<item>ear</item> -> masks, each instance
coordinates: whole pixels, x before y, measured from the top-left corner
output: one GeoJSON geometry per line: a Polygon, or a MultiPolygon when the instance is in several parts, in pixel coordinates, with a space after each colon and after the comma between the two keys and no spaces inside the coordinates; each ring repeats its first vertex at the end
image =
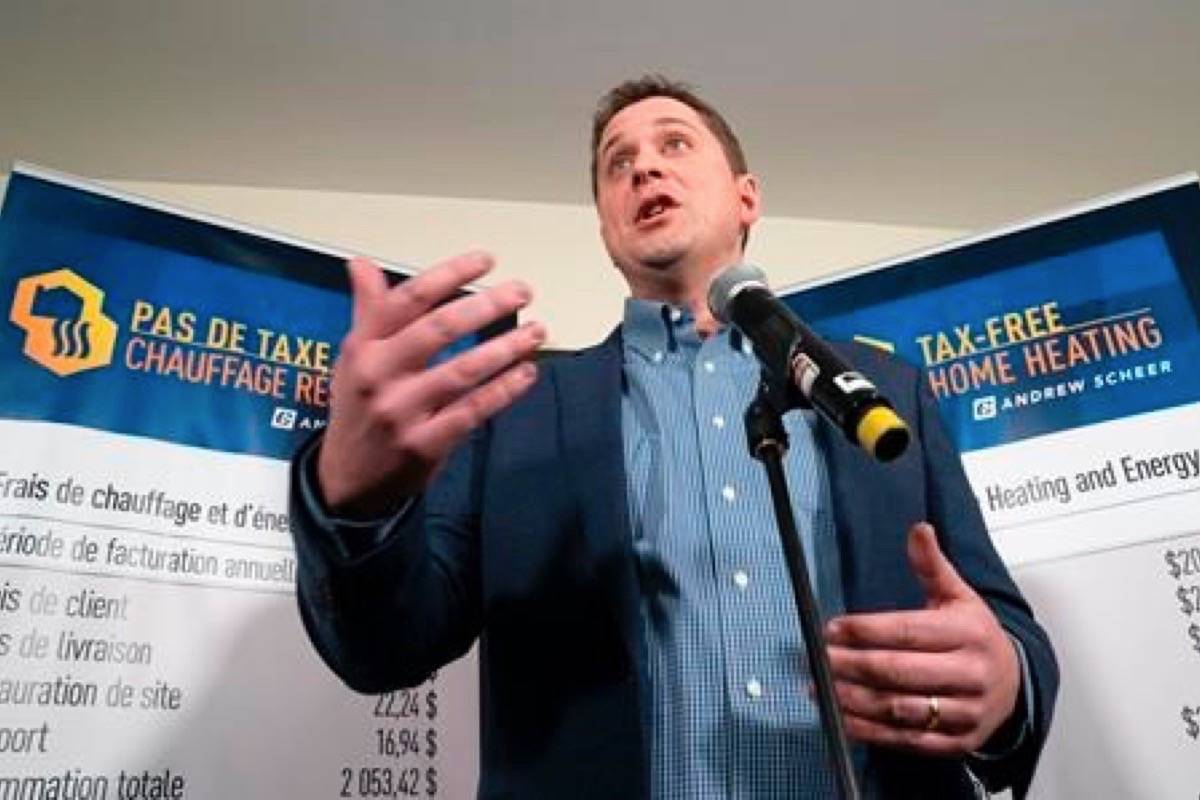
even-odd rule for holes
{"type": "Polygon", "coordinates": [[[739,205],[739,219],[743,229],[749,229],[761,217],[761,192],[759,180],[753,173],[746,173],[736,177],[739,205]]]}
{"type": "Polygon", "coordinates": [[[611,232],[609,228],[602,217],[598,217],[598,232],[606,253],[612,258],[612,250],[610,246],[609,236],[611,232]]]}
{"type": "Polygon", "coordinates": [[[606,215],[605,211],[606,207],[605,204],[608,199],[604,191],[604,187],[599,187],[593,202],[593,207],[596,214],[596,218],[598,225],[598,231],[602,241],[607,249],[609,245],[609,240],[613,232],[606,221],[607,217],[613,215],[606,215]]]}

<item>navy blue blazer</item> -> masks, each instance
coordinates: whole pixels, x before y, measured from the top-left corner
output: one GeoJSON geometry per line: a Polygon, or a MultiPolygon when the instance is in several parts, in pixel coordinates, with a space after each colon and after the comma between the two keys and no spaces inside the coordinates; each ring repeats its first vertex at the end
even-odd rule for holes
{"type": "MultiPolygon", "coordinates": [[[[545,363],[531,391],[461,446],[429,489],[372,544],[352,553],[340,548],[302,499],[293,476],[292,509],[298,560],[298,597],[303,620],[319,653],[350,687],[367,693],[419,684],[434,670],[480,643],[482,798],[636,798],[648,796],[648,739],[643,712],[647,692],[621,433],[622,348],[618,330],[601,345],[545,363]]],[[[970,769],[992,787],[1011,785],[1023,795],[1049,726],[1059,675],[1051,646],[993,548],[956,453],[936,414],[934,402],[915,370],[867,347],[845,346],[842,352],[893,401],[915,436],[908,452],[891,464],[877,465],[826,424],[820,440],[828,461],[847,610],[860,611],[922,607],[925,598],[906,561],[906,532],[911,523],[926,519],[935,525],[942,548],[968,582],[985,598],[1005,628],[1022,643],[1030,668],[1033,715],[1022,743],[1000,760],[970,760],[970,769]]],[[[866,748],[864,797],[974,797],[966,760],[924,758],[881,748],[866,748]]],[[[313,462],[311,446],[296,458],[297,470],[313,462]]]]}

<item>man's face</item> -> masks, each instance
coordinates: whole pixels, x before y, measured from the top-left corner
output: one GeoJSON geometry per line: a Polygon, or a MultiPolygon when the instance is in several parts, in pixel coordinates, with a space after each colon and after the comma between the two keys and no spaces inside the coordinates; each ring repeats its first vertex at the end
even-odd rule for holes
{"type": "MultiPolygon", "coordinates": [[[[634,294],[670,270],[708,273],[740,259],[742,233],[760,216],[757,180],[751,175],[734,175],[719,141],[696,111],[678,100],[654,96],[624,108],[610,120],[601,137],[597,153],[597,205],[603,239],[612,260],[630,284],[634,294]]],[[[680,274],[674,279],[686,281],[689,276],[680,274]]]]}

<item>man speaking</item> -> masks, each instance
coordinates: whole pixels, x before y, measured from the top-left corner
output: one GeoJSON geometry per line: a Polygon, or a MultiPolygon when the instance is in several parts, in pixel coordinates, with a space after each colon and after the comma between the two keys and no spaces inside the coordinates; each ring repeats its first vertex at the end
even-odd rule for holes
{"type": "MultiPolygon", "coordinates": [[[[374,264],[352,262],[353,318],[334,371],[329,428],[295,458],[292,495],[302,619],[323,659],[354,689],[375,693],[417,683],[480,640],[482,798],[759,798],[833,795],[835,785],[765,482],[746,448],[740,420],[761,372],[749,342],[715,320],[705,300],[713,276],[739,261],[761,209],[759,186],[727,121],[687,88],[655,76],[623,83],[602,98],[592,126],[592,182],[604,246],[631,289],[620,325],[598,346],[535,367],[529,360],[546,335],[539,323],[529,322],[435,367],[426,365],[446,345],[526,306],[531,291],[519,282],[506,283],[442,304],[492,266],[486,254],[460,255],[392,288],[374,264]]],[[[1058,679],[1052,647],[994,551],[957,457],[918,372],[872,349],[843,347],[839,355],[874,383],[911,427],[912,442],[902,457],[880,466],[807,410],[785,414],[791,498],[827,628],[828,652],[860,786],[865,797],[975,797],[981,786],[1025,792],[1049,726],[1058,679]]]]}

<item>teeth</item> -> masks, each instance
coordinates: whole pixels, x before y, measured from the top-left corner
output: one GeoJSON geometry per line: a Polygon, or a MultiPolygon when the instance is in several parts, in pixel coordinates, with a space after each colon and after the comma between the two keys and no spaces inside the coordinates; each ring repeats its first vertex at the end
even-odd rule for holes
{"type": "Polygon", "coordinates": [[[655,202],[644,210],[641,216],[644,219],[651,219],[663,213],[666,209],[665,204],[659,202],[655,202]]]}

